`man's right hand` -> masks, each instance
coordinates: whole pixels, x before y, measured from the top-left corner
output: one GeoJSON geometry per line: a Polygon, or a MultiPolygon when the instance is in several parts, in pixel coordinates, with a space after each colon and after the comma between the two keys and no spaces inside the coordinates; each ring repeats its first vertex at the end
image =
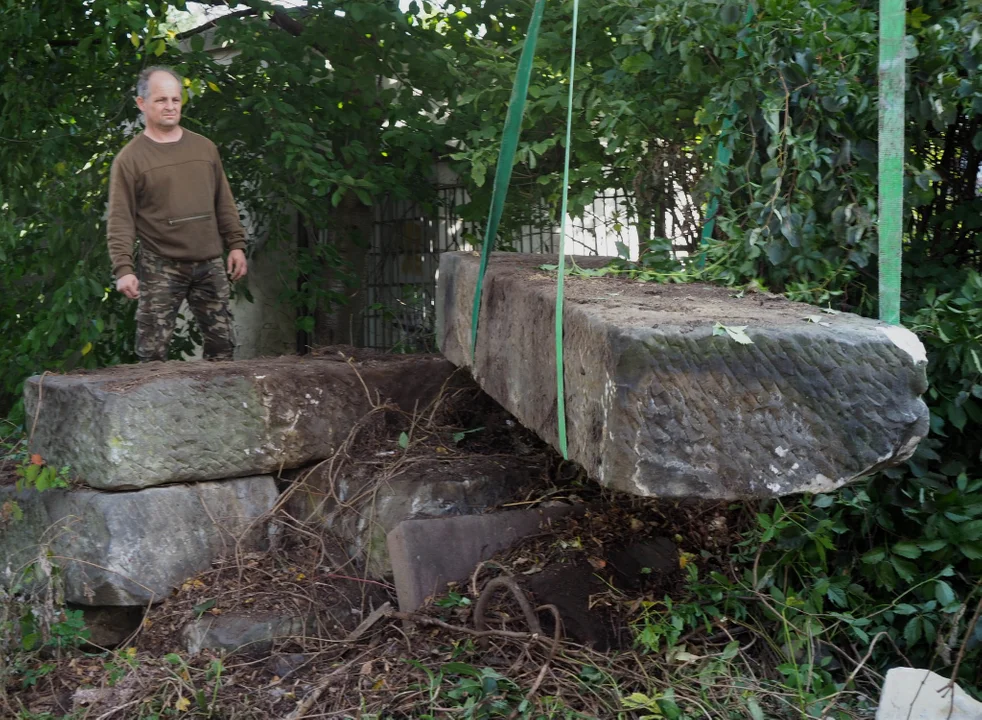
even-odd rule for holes
{"type": "Polygon", "coordinates": [[[117,279],[116,286],[117,290],[122,293],[127,297],[131,299],[137,299],[139,296],[139,281],[134,273],[124,275],[117,279]]]}

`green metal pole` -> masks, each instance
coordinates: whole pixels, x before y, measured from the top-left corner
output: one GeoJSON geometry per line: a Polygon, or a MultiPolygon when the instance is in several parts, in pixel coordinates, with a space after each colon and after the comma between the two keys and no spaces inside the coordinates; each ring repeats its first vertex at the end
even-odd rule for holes
{"type": "Polygon", "coordinates": [[[557,297],[555,309],[555,330],[558,434],[559,448],[564,459],[568,459],[568,449],[565,404],[563,332],[564,328],[564,284],[566,264],[566,242],[565,223],[568,206],[569,172],[571,152],[571,131],[574,95],[574,83],[578,17],[578,0],[573,0],[572,30],[566,127],[562,198],[560,218],[560,240],[558,256],[558,268],[557,297]]]}
{"type": "Polygon", "coordinates": [[[879,248],[879,316],[882,321],[893,324],[900,324],[904,146],[905,71],[905,0],[880,0],[879,27],[879,127],[878,160],[879,208],[878,216],[879,248]]]}

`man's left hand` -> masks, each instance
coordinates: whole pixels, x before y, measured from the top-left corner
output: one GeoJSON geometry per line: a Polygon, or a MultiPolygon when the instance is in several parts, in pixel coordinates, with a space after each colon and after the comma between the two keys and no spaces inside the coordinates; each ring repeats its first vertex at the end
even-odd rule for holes
{"type": "Polygon", "coordinates": [[[239,280],[247,274],[247,260],[244,251],[240,249],[236,249],[229,252],[227,263],[227,271],[230,277],[233,282],[239,280]]]}

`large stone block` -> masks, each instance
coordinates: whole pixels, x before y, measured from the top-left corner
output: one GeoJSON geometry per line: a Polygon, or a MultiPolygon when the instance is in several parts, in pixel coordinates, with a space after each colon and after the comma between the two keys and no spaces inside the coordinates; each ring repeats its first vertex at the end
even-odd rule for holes
{"type": "Polygon", "coordinates": [[[333,356],[285,357],[234,362],[174,362],[124,366],[67,375],[31,377],[25,385],[25,405],[29,417],[37,420],[30,449],[54,466],[68,465],[86,485],[102,489],[133,489],[173,482],[209,480],[280,471],[329,457],[378,398],[390,399],[407,411],[425,408],[436,396],[455,368],[443,359],[431,356],[376,356],[356,363],[333,356]]]}
{"type": "Polygon", "coordinates": [[[266,541],[266,524],[256,521],[274,508],[279,494],[271,475],[217,482],[171,485],[131,492],[102,492],[88,489],[15,492],[11,486],[0,487],[0,500],[15,499],[25,515],[0,535],[0,567],[9,582],[27,565],[38,557],[42,544],[49,549],[52,562],[61,568],[67,602],[90,606],[124,606],[143,605],[162,600],[183,581],[210,567],[213,560],[226,552],[261,547],[266,541]]]}
{"type": "Polygon", "coordinates": [[[423,605],[428,597],[442,593],[449,582],[465,580],[479,563],[512,546],[525,537],[538,533],[577,509],[571,505],[556,504],[536,509],[505,511],[478,515],[404,520],[388,533],[387,543],[400,610],[411,613],[423,605]]]}
{"type": "MultiPolygon", "coordinates": [[[[601,484],[636,494],[674,497],[733,498],[827,491],[909,457],[928,428],[928,411],[920,396],[926,389],[926,358],[923,346],[911,331],[849,314],[827,314],[818,308],[754,292],[737,298],[727,289],[705,285],[654,285],[607,277],[591,277],[567,276],[564,320],[566,407],[569,453],[601,484]],[[745,327],[752,344],[740,344],[718,326],[745,327]]],[[[554,326],[557,276],[537,269],[543,263],[555,263],[555,257],[495,253],[485,279],[476,356],[472,363],[470,347],[471,310],[480,259],[472,253],[445,253],[441,258],[437,299],[438,341],[446,358],[469,369],[484,390],[549,443],[558,447],[554,326]]],[[[580,267],[595,268],[607,263],[607,258],[577,258],[580,267]]]]}
{"type": "Polygon", "coordinates": [[[461,458],[415,458],[393,472],[390,468],[364,463],[347,468],[335,479],[328,467],[320,466],[302,474],[287,503],[287,509],[297,520],[318,525],[338,536],[344,543],[349,557],[363,561],[369,576],[380,578],[391,575],[392,565],[386,541],[387,535],[404,520],[478,514],[507,501],[515,499],[521,489],[531,483],[540,467],[528,458],[504,456],[470,456],[461,458]]]}
{"type": "Polygon", "coordinates": [[[875,720],[982,720],[982,704],[971,697],[956,683],[951,683],[948,679],[926,669],[904,668],[892,668],[887,674],[875,720]]]}

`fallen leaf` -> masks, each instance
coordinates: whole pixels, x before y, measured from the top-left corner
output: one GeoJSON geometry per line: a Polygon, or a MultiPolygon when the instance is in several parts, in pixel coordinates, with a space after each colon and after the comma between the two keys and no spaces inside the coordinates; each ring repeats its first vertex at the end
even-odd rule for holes
{"type": "Polygon", "coordinates": [[[691,662],[700,659],[700,656],[691,653],[683,650],[674,654],[673,659],[677,662],[691,662]]]}
{"type": "Polygon", "coordinates": [[[588,560],[591,565],[596,569],[603,569],[606,565],[606,561],[602,559],[594,557],[589,557],[588,560]]]}
{"type": "Polygon", "coordinates": [[[183,697],[179,697],[175,703],[175,709],[181,712],[187,711],[190,706],[190,699],[183,697]]]}
{"type": "Polygon", "coordinates": [[[44,465],[44,462],[40,454],[31,454],[31,464],[39,466],[44,465]]]}
{"type": "Polygon", "coordinates": [[[747,326],[727,326],[717,322],[713,329],[713,336],[725,335],[740,344],[753,344],[753,340],[745,333],[747,326]]]}

